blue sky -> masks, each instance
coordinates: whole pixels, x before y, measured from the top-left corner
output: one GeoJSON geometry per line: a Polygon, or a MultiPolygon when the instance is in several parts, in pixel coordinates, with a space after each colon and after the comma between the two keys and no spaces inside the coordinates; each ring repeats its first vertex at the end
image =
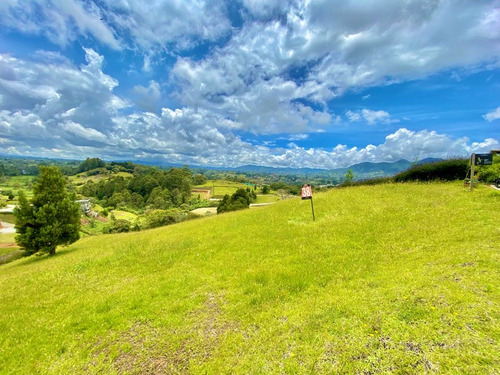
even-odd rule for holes
{"type": "Polygon", "coordinates": [[[205,0],[162,1],[116,0],[83,1],[69,0],[5,0],[0,3],[0,154],[70,158],[100,157],[109,160],[132,160],[214,166],[262,165],[280,167],[339,168],[366,161],[375,162],[463,156],[500,148],[500,1],[405,0],[350,1],[250,0],[228,1],[205,0]]]}

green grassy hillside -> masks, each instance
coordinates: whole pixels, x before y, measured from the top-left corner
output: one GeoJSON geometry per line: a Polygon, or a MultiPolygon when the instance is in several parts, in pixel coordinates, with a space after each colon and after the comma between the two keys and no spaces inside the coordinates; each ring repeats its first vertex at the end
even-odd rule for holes
{"type": "Polygon", "coordinates": [[[222,180],[208,180],[203,184],[194,186],[194,188],[198,188],[209,189],[212,191],[212,197],[219,198],[223,198],[225,194],[231,195],[235,193],[237,189],[241,188],[245,189],[249,188],[253,188],[253,185],[238,182],[222,180]]]}
{"type": "Polygon", "coordinates": [[[367,373],[465,373],[492,374],[500,368],[500,193],[484,186],[470,193],[459,182],[444,184],[392,184],[339,189],[315,196],[316,222],[312,221],[309,202],[296,199],[261,208],[225,214],[144,232],[86,238],[58,252],[57,256],[22,259],[0,267],[0,372],[16,374],[121,373],[141,374],[172,373],[301,373],[367,373]]]}

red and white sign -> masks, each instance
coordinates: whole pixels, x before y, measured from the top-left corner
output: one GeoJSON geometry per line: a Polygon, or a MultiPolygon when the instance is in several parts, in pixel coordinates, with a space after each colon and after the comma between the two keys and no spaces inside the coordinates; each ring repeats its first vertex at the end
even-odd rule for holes
{"type": "Polygon", "coordinates": [[[312,199],[312,190],[311,185],[307,184],[309,185],[305,185],[302,187],[302,191],[301,193],[302,199],[312,199]]]}

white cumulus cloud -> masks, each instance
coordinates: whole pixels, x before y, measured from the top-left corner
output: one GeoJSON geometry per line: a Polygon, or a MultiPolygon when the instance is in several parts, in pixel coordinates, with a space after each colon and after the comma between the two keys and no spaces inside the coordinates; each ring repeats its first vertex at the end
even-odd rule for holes
{"type": "Polygon", "coordinates": [[[39,0],[10,0],[0,5],[0,24],[5,27],[17,30],[27,34],[42,35],[46,37],[54,43],[64,47],[78,38],[79,35],[88,36],[90,35],[104,44],[114,49],[122,48],[112,28],[102,19],[103,11],[94,2],[83,2],[72,0],[59,0],[55,1],[39,0]]]}
{"type": "Polygon", "coordinates": [[[371,110],[366,108],[361,110],[355,111],[348,110],[345,114],[346,118],[351,122],[358,122],[362,120],[365,120],[367,124],[372,125],[378,123],[386,123],[384,124],[400,122],[396,119],[392,119],[389,113],[385,111],[381,110],[371,110]]]}
{"type": "Polygon", "coordinates": [[[500,107],[499,107],[494,110],[484,115],[483,118],[489,122],[499,119],[500,119],[500,107]]]}
{"type": "MultiPolygon", "coordinates": [[[[342,118],[359,125],[394,124],[400,121],[384,109],[343,109],[336,101],[347,92],[362,92],[364,88],[423,78],[451,69],[490,69],[499,65],[500,18],[497,1],[366,1],[362,3],[353,1],[242,0],[236,10],[242,23],[232,26],[227,2],[207,0],[166,1],[143,1],[9,0],[0,2],[0,28],[30,36],[46,37],[55,44],[67,48],[86,41],[85,63],[79,66],[57,52],[37,51],[25,59],[4,53],[0,53],[0,137],[3,148],[31,155],[60,156],[63,149],[69,157],[97,156],[145,160],[163,159],[171,162],[219,165],[259,164],[275,166],[301,166],[335,168],[363,161],[393,161],[403,158],[456,156],[498,147],[498,141],[491,137],[475,143],[464,137],[454,138],[442,132],[391,128],[383,143],[356,147],[340,144],[330,149],[302,148],[295,143],[333,126],[343,127],[342,118]],[[151,75],[123,90],[119,85],[124,73],[103,73],[104,55],[111,48],[119,55],[134,54],[136,61],[130,65],[151,75]],[[273,140],[263,142],[242,140],[242,134],[276,134],[290,141],[289,147],[277,148],[273,140]],[[166,61],[162,77],[152,75],[166,61]],[[172,100],[171,109],[162,101],[164,97],[172,100]],[[204,52],[188,53],[195,47],[204,52]]],[[[500,119],[500,107],[482,116],[488,121],[500,119]]]]}
{"type": "Polygon", "coordinates": [[[134,95],[136,96],[135,101],[139,108],[151,112],[155,113],[159,109],[161,96],[161,90],[160,86],[157,81],[151,80],[148,87],[146,87],[139,85],[134,86],[133,91],[134,95]]]}

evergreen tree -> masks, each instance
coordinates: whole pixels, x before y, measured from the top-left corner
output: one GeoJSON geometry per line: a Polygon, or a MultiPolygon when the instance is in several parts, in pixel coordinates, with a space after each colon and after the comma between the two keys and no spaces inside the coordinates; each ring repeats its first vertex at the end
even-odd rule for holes
{"type": "Polygon", "coordinates": [[[31,204],[21,190],[19,197],[19,206],[15,209],[17,237],[15,242],[29,254],[41,251],[54,255],[58,245],[68,245],[79,239],[80,219],[80,206],[75,202],[75,196],[67,192],[65,185],[65,180],[59,168],[55,167],[40,166],[40,176],[34,186],[34,194],[31,204]]]}

